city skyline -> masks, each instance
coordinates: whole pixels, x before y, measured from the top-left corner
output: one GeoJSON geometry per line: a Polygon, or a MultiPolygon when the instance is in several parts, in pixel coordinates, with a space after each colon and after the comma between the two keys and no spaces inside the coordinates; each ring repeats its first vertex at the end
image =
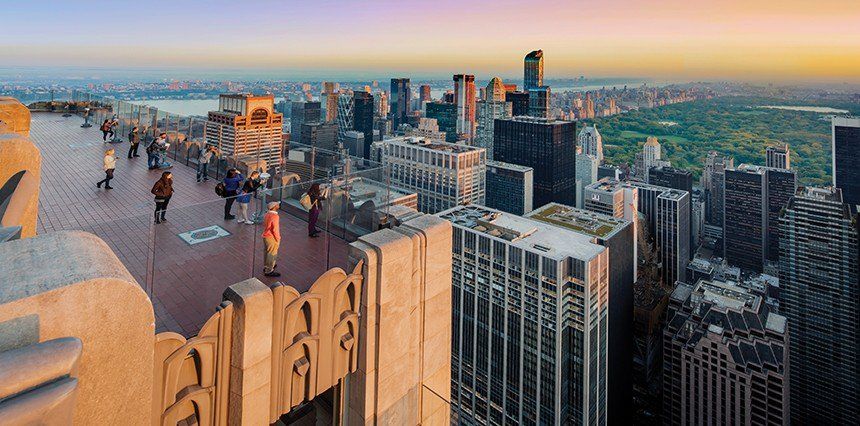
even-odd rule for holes
{"type": "Polygon", "coordinates": [[[824,0],[812,8],[800,1],[709,2],[668,0],[646,4],[629,0],[576,4],[544,0],[525,5],[514,2],[458,2],[446,0],[429,4],[383,1],[351,6],[337,1],[311,5],[262,1],[227,13],[220,13],[229,2],[185,3],[186,11],[195,11],[195,21],[162,0],[155,0],[147,10],[174,10],[159,17],[143,13],[129,4],[42,2],[19,5],[7,11],[0,51],[9,67],[179,68],[253,70],[311,75],[369,76],[420,73],[435,77],[465,72],[480,78],[496,75],[513,78],[521,74],[521,53],[541,47],[547,54],[547,79],[586,76],[680,79],[731,79],[784,81],[860,82],[860,33],[847,31],[860,17],[860,3],[843,0],[824,0]],[[515,27],[516,39],[487,35],[487,20],[502,27],[515,27]],[[523,12],[546,11],[539,20],[520,20],[523,12]],[[41,31],[31,31],[37,22],[41,31]]]}

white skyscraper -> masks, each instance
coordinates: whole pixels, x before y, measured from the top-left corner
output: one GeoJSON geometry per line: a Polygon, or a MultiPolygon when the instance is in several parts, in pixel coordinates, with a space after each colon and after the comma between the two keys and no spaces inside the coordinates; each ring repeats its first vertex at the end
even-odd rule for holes
{"type": "Polygon", "coordinates": [[[521,217],[478,205],[456,207],[438,214],[453,224],[453,301],[451,409],[462,424],[607,425],[609,312],[609,249],[595,242],[594,237],[533,219],[521,217]]]}
{"type": "Polygon", "coordinates": [[[597,181],[599,161],[597,157],[584,153],[576,153],[576,171],[577,193],[576,202],[578,208],[583,208],[584,192],[584,188],[597,181]]]}
{"type": "Polygon", "coordinates": [[[481,147],[487,150],[487,156],[489,160],[493,160],[493,151],[494,123],[496,119],[510,119],[512,116],[512,104],[505,101],[505,89],[501,79],[495,76],[487,86],[485,91],[486,95],[486,99],[477,102],[477,121],[476,136],[474,145],[481,147]]]}
{"type": "Polygon", "coordinates": [[[602,163],[604,159],[602,137],[598,131],[596,125],[584,127],[578,136],[578,146],[582,148],[582,153],[596,157],[599,163],[602,163]]]}

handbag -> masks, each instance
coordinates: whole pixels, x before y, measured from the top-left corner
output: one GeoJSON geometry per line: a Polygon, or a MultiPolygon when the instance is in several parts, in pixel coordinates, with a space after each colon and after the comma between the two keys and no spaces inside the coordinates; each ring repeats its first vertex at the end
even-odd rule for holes
{"type": "Polygon", "coordinates": [[[305,193],[300,199],[300,203],[303,208],[309,212],[312,207],[312,202],[310,198],[309,194],[305,193]]]}

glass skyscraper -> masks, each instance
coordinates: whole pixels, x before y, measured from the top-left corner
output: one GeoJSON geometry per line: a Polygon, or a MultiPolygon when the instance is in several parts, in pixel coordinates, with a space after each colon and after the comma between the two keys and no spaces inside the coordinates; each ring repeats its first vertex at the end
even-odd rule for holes
{"type": "Polygon", "coordinates": [[[544,69],[543,54],[542,50],[536,50],[527,54],[524,59],[524,88],[528,91],[543,86],[543,73],[544,69]]]}
{"type": "Polygon", "coordinates": [[[370,147],[373,142],[374,100],[372,93],[361,91],[356,91],[353,95],[353,129],[363,133],[364,141],[364,146],[363,153],[369,159],[370,147]]]}
{"type": "Polygon", "coordinates": [[[833,185],[842,190],[843,199],[846,204],[860,205],[860,118],[833,117],[832,122],[832,149],[833,185]]]}
{"type": "Polygon", "coordinates": [[[392,126],[395,131],[402,124],[407,124],[409,115],[411,110],[411,98],[410,79],[406,78],[391,78],[390,89],[391,97],[389,102],[390,106],[390,117],[392,121],[392,126]]]}
{"type": "Polygon", "coordinates": [[[841,190],[832,188],[799,188],[780,217],[780,234],[779,278],[782,299],[780,309],[788,319],[790,342],[790,407],[792,424],[856,424],[860,411],[860,326],[860,282],[858,268],[860,264],[857,206],[844,203],[841,190]]]}

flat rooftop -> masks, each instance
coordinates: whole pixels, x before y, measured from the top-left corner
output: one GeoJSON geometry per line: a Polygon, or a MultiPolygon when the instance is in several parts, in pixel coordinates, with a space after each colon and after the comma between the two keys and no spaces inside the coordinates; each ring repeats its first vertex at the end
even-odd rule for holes
{"type": "Polygon", "coordinates": [[[378,141],[384,144],[395,144],[409,146],[413,146],[430,150],[454,153],[463,153],[479,151],[485,151],[484,148],[460,144],[451,143],[424,137],[416,137],[399,137],[378,141]]]}
{"type": "Polygon", "coordinates": [[[441,218],[451,221],[454,226],[465,228],[484,234],[492,238],[503,240],[508,244],[532,252],[542,252],[543,256],[558,260],[562,260],[569,257],[585,261],[591,260],[607,249],[593,242],[591,236],[565,229],[534,219],[522,217],[486,207],[477,205],[467,205],[455,207],[437,214],[441,218]]]}
{"type": "Polygon", "coordinates": [[[495,167],[513,170],[520,172],[526,172],[535,170],[531,167],[525,166],[504,162],[491,160],[486,162],[488,167],[495,167]]]}
{"type": "Polygon", "coordinates": [[[582,209],[571,207],[556,203],[550,203],[525,215],[528,218],[558,226],[565,229],[599,238],[606,238],[610,237],[618,232],[630,223],[626,220],[582,209]]]}

